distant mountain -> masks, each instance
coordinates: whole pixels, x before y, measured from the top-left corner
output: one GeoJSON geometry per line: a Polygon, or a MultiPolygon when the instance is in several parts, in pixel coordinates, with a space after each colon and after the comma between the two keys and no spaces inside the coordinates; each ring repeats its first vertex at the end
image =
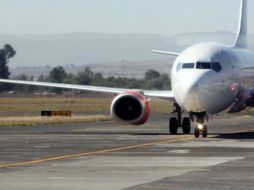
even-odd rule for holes
{"type": "MultiPolygon", "coordinates": [[[[227,32],[219,31],[218,32],[208,33],[182,34],[174,36],[168,36],[148,34],[111,34],[89,33],[74,33],[66,34],[44,35],[22,35],[18,36],[12,35],[0,35],[0,46],[2,46],[6,43],[10,43],[14,47],[17,52],[15,58],[11,60],[10,67],[25,66],[41,66],[48,65],[52,66],[59,65],[68,65],[73,64],[78,65],[82,65],[106,63],[116,63],[130,61],[141,61],[150,60],[167,59],[167,57],[151,53],[151,49],[157,49],[179,51],[193,44],[204,41],[213,41],[225,43],[230,45],[233,44],[235,38],[235,34],[227,32]]],[[[254,34],[249,35],[249,40],[251,49],[254,49],[254,34]]]]}

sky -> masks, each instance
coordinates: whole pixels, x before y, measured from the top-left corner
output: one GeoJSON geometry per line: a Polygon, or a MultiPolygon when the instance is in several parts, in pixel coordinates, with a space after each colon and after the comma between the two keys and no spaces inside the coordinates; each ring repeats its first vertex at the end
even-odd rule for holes
{"type": "MultiPolygon", "coordinates": [[[[83,32],[118,33],[142,33],[172,35],[182,33],[225,31],[235,32],[237,28],[240,0],[0,0],[0,34],[14,34],[18,35],[29,34],[53,34],[60,33],[83,32]]],[[[249,32],[254,33],[254,17],[254,10],[249,12],[249,32]]],[[[249,9],[254,8],[254,0],[249,0],[249,9]]]]}

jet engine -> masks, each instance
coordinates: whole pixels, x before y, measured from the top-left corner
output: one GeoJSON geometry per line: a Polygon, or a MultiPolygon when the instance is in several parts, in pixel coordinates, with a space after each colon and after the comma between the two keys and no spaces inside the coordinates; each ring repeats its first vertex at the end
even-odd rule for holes
{"type": "Polygon", "coordinates": [[[235,113],[240,112],[247,108],[248,107],[254,107],[254,89],[252,88],[250,89],[240,88],[236,99],[235,101],[228,112],[231,113],[235,113]]]}
{"type": "Polygon", "coordinates": [[[145,123],[148,119],[150,115],[150,104],[148,99],[141,93],[137,91],[129,91],[120,94],[116,96],[112,102],[111,107],[111,115],[113,119],[117,121],[134,125],[141,125],[145,123]]]}

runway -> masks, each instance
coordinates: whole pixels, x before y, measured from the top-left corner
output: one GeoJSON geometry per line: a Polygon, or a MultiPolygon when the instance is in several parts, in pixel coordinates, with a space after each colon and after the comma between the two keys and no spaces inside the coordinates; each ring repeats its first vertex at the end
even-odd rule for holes
{"type": "Polygon", "coordinates": [[[238,115],[230,117],[226,116],[215,118],[209,123],[209,139],[194,139],[192,135],[183,135],[169,136],[168,131],[167,116],[157,114],[152,117],[149,123],[141,127],[120,125],[110,121],[106,122],[65,125],[14,127],[0,127],[0,189],[9,190],[30,190],[34,189],[41,190],[47,189],[52,190],[64,189],[81,190],[118,190],[122,189],[135,190],[202,189],[253,189],[254,183],[254,117],[238,115]]]}

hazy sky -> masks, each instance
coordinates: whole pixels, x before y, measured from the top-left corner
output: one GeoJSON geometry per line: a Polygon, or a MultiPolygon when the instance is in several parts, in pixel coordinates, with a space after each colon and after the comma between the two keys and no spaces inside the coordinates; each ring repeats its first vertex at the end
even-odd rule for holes
{"type": "MultiPolygon", "coordinates": [[[[239,11],[239,4],[240,0],[0,0],[0,33],[5,34],[45,34],[75,32],[91,32],[124,33],[150,33],[172,35],[172,34],[205,31],[225,30],[235,32],[237,27],[239,11]]],[[[253,8],[249,13],[249,32],[254,32],[254,16],[254,0],[249,0],[249,9],[253,8]]]]}

